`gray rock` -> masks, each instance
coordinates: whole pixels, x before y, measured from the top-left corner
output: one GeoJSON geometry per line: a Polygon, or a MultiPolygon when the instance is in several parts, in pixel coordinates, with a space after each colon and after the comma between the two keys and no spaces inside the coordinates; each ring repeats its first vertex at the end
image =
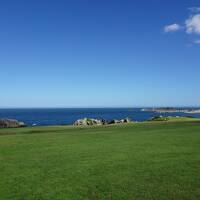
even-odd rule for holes
{"type": "Polygon", "coordinates": [[[107,120],[101,119],[85,118],[81,119],[77,119],[79,120],[75,121],[74,125],[79,126],[84,126],[99,125],[114,124],[126,123],[130,123],[132,121],[128,118],[123,119],[119,120],[115,120],[117,119],[112,120],[109,122],[105,121],[107,120]]]}
{"type": "Polygon", "coordinates": [[[74,125],[79,126],[84,126],[99,125],[103,125],[107,124],[107,121],[103,119],[95,119],[89,118],[85,118],[83,119],[79,119],[76,121],[75,121],[74,125]]]}
{"type": "Polygon", "coordinates": [[[124,123],[128,123],[132,122],[130,118],[128,118],[128,117],[124,119],[124,123]]]}
{"type": "Polygon", "coordinates": [[[128,118],[124,118],[126,119],[117,120],[115,119],[110,121],[109,124],[113,124],[124,123],[129,123],[132,121],[128,118]]]}
{"type": "Polygon", "coordinates": [[[113,124],[122,123],[121,120],[119,120],[113,119],[115,120],[111,120],[109,123],[109,124],[113,124]]]}
{"type": "Polygon", "coordinates": [[[25,127],[26,126],[24,122],[20,122],[16,120],[12,119],[0,119],[0,128],[12,128],[25,127]]]}

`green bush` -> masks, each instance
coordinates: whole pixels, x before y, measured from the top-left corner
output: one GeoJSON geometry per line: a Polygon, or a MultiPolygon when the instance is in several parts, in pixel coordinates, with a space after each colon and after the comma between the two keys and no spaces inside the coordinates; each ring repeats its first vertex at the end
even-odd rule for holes
{"type": "Polygon", "coordinates": [[[154,116],[156,117],[152,117],[149,121],[168,121],[170,119],[168,117],[158,116],[154,116]]]}

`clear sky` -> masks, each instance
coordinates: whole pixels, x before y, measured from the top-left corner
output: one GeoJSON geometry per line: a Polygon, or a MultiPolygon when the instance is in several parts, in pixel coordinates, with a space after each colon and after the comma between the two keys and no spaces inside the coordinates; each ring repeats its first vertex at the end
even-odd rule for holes
{"type": "Polygon", "coordinates": [[[129,0],[18,0],[1,0],[0,5],[0,107],[123,107],[146,106],[200,106],[200,0],[129,0]]]}

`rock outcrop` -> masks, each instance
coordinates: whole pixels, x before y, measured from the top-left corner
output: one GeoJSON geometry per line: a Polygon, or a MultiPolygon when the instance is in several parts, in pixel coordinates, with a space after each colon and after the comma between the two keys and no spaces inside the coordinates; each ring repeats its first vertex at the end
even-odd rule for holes
{"type": "Polygon", "coordinates": [[[117,120],[115,119],[110,121],[109,124],[113,124],[124,123],[129,123],[132,121],[128,118],[124,118],[126,119],[117,120]]]}
{"type": "Polygon", "coordinates": [[[24,122],[20,122],[16,120],[10,119],[0,119],[0,128],[12,128],[25,127],[26,126],[24,122]]]}
{"type": "Polygon", "coordinates": [[[127,118],[119,120],[112,120],[109,122],[103,119],[97,119],[89,118],[85,118],[83,119],[79,119],[76,121],[75,121],[74,125],[79,126],[84,126],[99,125],[113,124],[124,123],[129,123],[132,121],[128,118],[127,118]]]}
{"type": "Polygon", "coordinates": [[[94,125],[104,125],[109,123],[105,120],[103,119],[97,119],[89,118],[85,118],[83,119],[78,119],[74,124],[74,125],[78,126],[82,126],[81,125],[83,126],[94,125]]]}

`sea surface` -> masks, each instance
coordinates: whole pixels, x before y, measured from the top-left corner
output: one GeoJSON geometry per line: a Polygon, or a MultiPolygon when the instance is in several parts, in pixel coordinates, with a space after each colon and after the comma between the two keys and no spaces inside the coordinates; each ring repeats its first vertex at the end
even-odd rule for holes
{"type": "Polygon", "coordinates": [[[25,122],[27,125],[31,126],[35,125],[39,126],[46,125],[66,125],[73,124],[77,119],[86,118],[84,117],[91,118],[104,119],[109,120],[116,119],[120,119],[128,117],[135,121],[144,121],[152,117],[157,115],[168,116],[191,116],[200,118],[200,114],[188,114],[177,112],[179,113],[164,113],[160,114],[153,112],[145,112],[140,110],[143,108],[50,108],[40,109],[0,109],[0,118],[4,118],[15,119],[25,122]]]}

